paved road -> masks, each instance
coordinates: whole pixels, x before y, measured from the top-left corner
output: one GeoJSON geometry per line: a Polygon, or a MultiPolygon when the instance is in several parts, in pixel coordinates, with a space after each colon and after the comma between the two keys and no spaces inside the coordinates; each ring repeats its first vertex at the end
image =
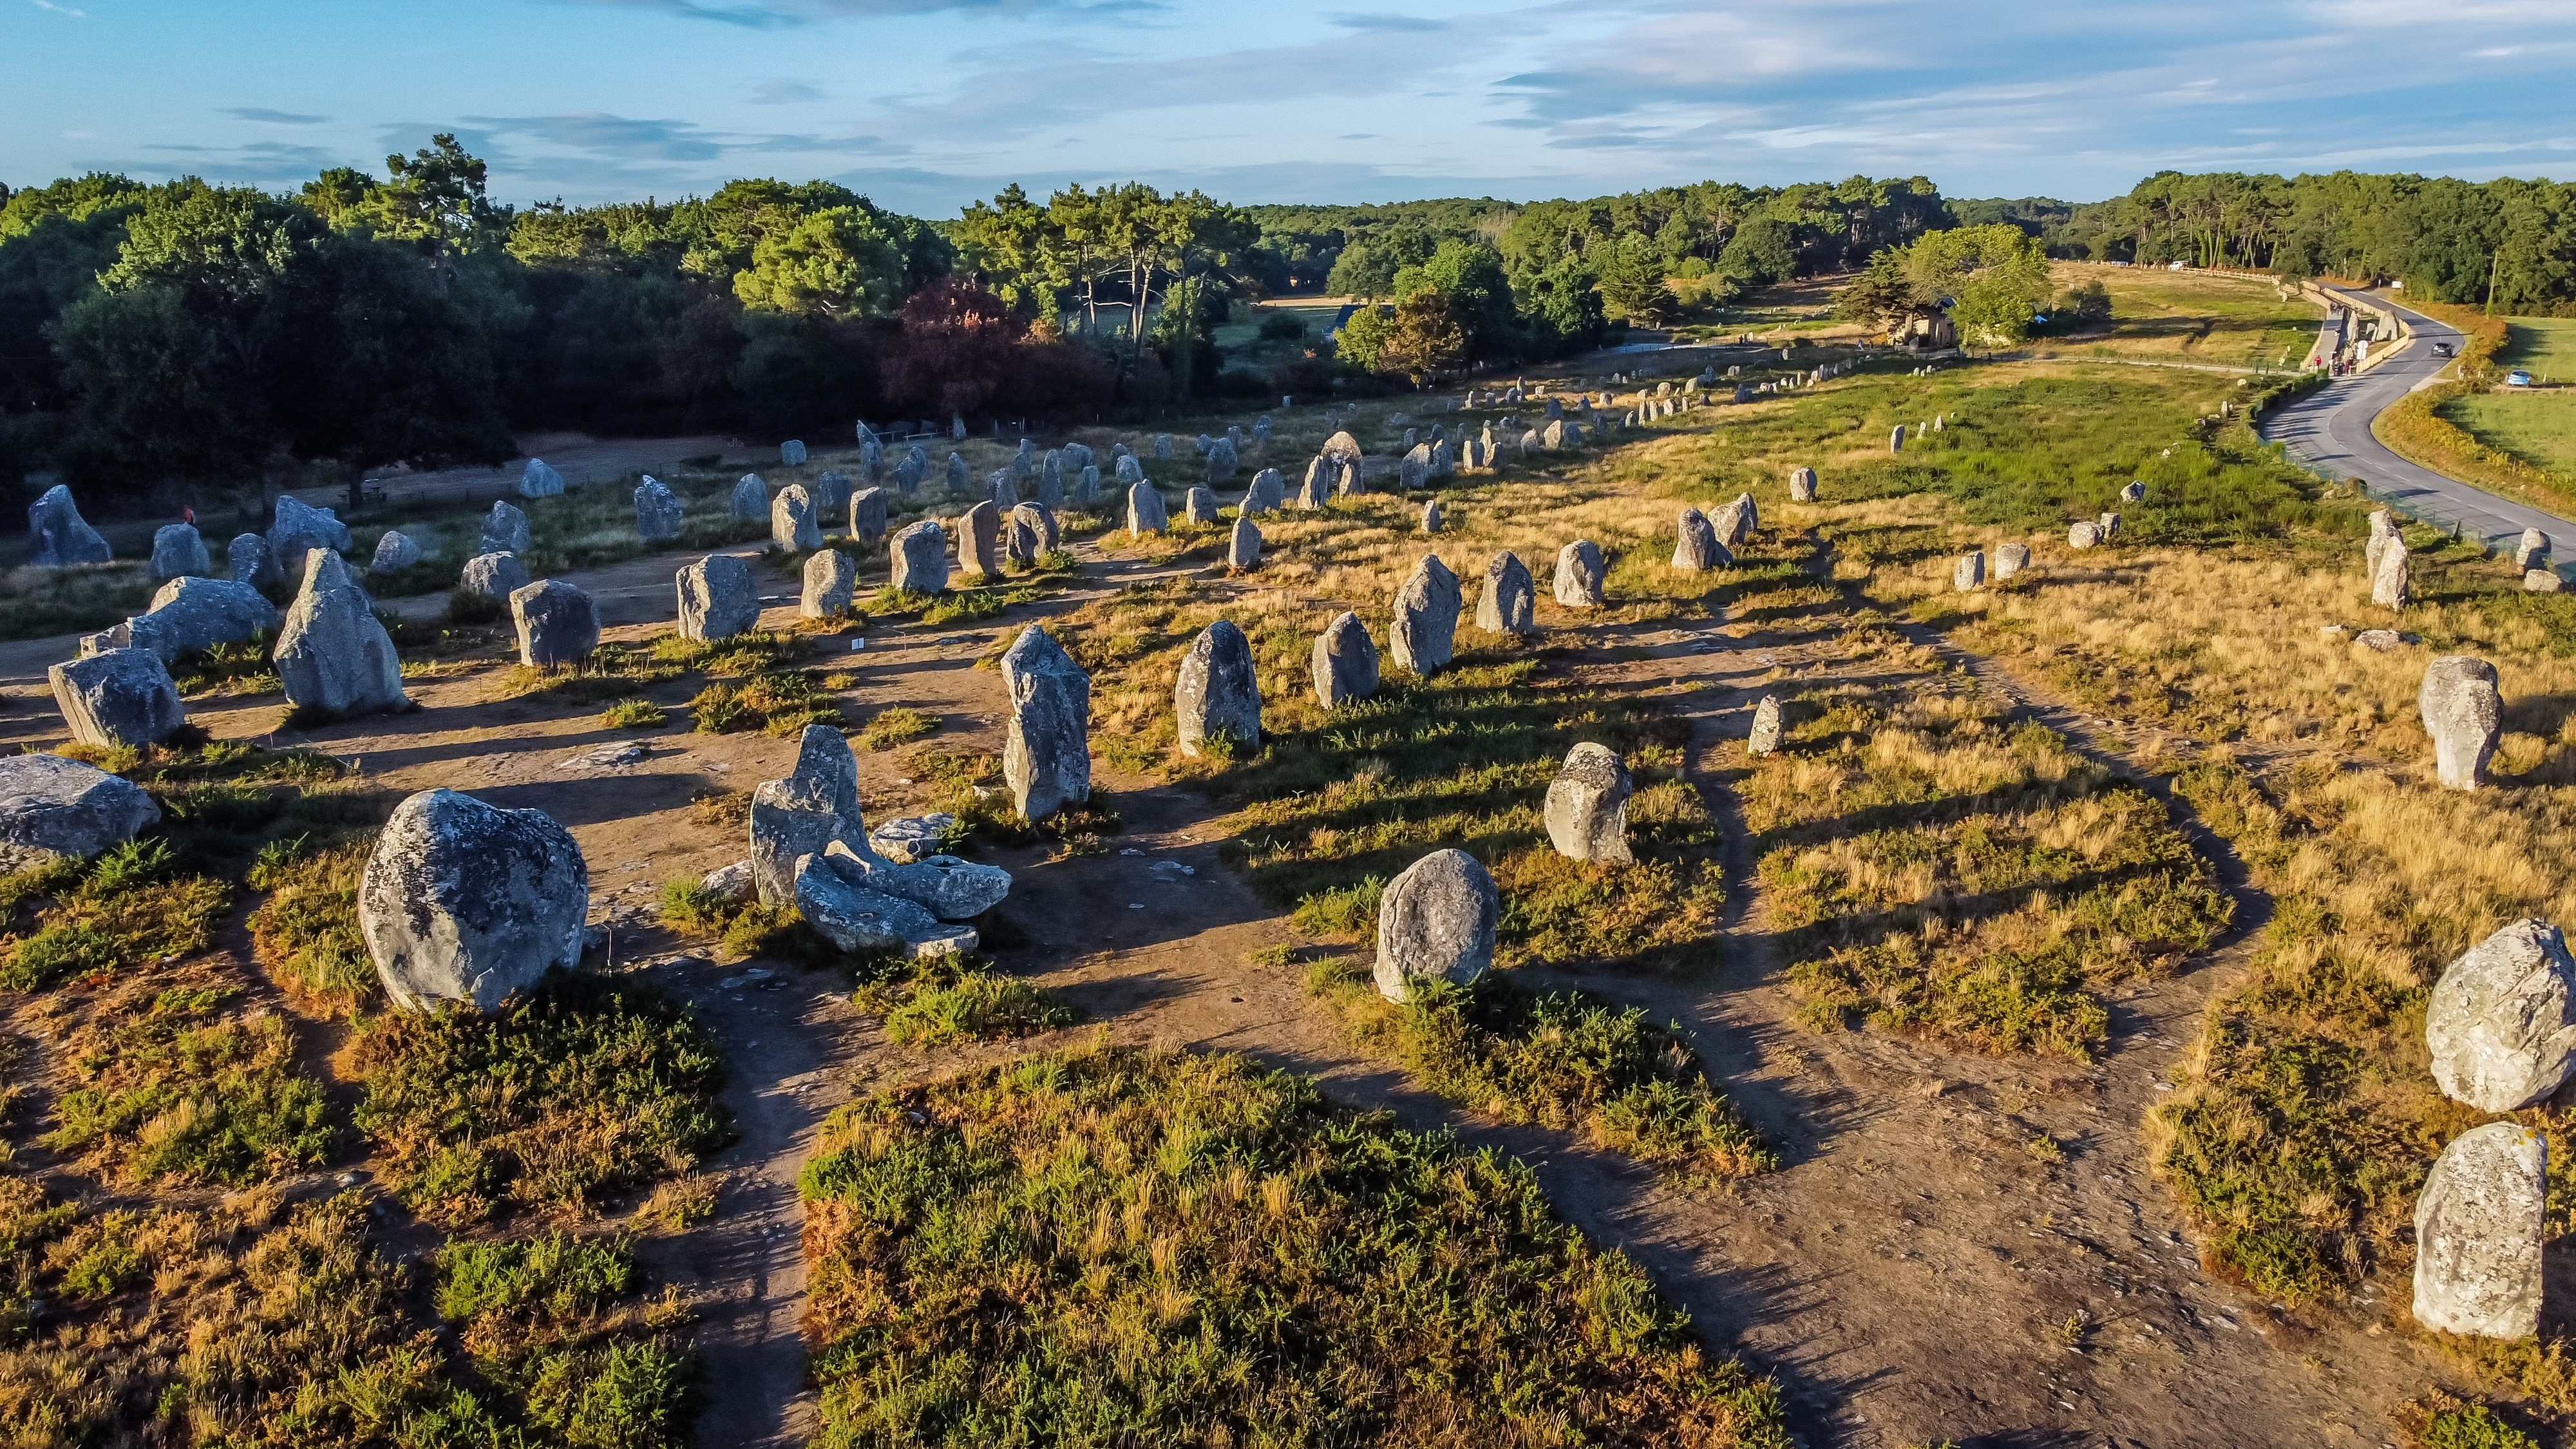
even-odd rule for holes
{"type": "Polygon", "coordinates": [[[2285,443],[2292,453],[2312,465],[2367,482],[2372,494],[2457,520],[2492,543],[2509,549],[2525,528],[2540,527],[2560,550],[2576,549],[2576,523],[2437,473],[2400,457],[2381,444],[2369,431],[2372,420],[2448,363],[2432,355],[2431,344],[2444,341],[2456,349],[2463,341],[2461,334],[2441,322],[2375,296],[2371,300],[2402,313],[2418,339],[2405,353],[2357,377],[2340,379],[2272,413],[2262,429],[2266,439],[2285,443]]]}

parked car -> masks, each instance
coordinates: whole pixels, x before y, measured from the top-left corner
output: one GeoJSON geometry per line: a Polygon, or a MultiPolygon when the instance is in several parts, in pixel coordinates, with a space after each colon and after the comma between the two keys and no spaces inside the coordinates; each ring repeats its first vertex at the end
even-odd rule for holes
{"type": "Polygon", "coordinates": [[[2526,388],[2532,386],[2532,377],[2529,371],[2522,369],[2515,369],[2507,373],[2505,381],[2506,387],[2526,388]]]}

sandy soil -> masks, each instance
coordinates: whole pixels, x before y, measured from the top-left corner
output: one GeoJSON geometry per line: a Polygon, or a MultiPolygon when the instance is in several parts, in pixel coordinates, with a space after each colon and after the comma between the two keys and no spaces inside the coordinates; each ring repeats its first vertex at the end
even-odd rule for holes
{"type": "MultiPolygon", "coordinates": [[[[2384,1329],[2377,1300],[2301,1321],[2212,1279],[2144,1152],[2140,1129],[2207,996],[2236,972],[2263,905],[2250,891],[2230,939],[2179,974],[2117,1001],[2111,1042],[2093,1066],[1964,1056],[1865,1032],[1820,1036],[1796,1024],[1741,831],[1729,816],[1731,917],[1703,972],[1688,979],[1594,977],[1587,984],[1678,1020],[1785,1161],[1782,1170],[1726,1194],[1682,1194],[1562,1133],[1499,1126],[1411,1088],[1397,1069],[1359,1054],[1290,969],[1254,967],[1249,954],[1292,936],[1283,917],[1216,861],[1223,810],[1197,793],[1104,770],[1099,785],[1126,823],[1109,854],[1050,861],[1037,848],[994,856],[1017,874],[1007,912],[1030,939],[997,959],[1070,997],[1090,1019],[1063,1034],[1236,1051],[1322,1077],[1332,1092],[1524,1157],[1566,1219],[1639,1258],[1721,1349],[1741,1351],[1782,1378],[1804,1443],[1884,1449],[1951,1439],[1981,1445],[2379,1445],[2387,1406],[2438,1377],[2428,1348],[2384,1329]],[[2059,1161],[2028,1150],[2043,1130],[2067,1143],[2059,1161]]],[[[616,926],[619,958],[695,1000],[731,1052],[739,1141],[708,1164],[727,1178],[715,1223],[645,1245],[653,1270],[697,1295],[715,1398],[699,1430],[708,1446],[801,1444],[817,1421],[803,1378],[801,1216],[794,1183],[822,1114],[856,1093],[1050,1043],[1045,1041],[932,1052],[896,1048],[821,975],[717,966],[651,924],[653,889],[741,857],[738,833],[698,822],[690,800],[785,773],[792,740],[602,729],[591,707],[492,699],[493,670],[419,682],[417,713],[334,725],[308,738],[390,788],[464,787],[500,805],[543,807],[572,829],[588,860],[595,916],[616,926]],[[592,764],[596,746],[633,738],[647,747],[632,763],[592,764]]],[[[1731,798],[1716,745],[1746,730],[1755,686],[1774,660],[1803,680],[1843,668],[1812,641],[1655,628],[1631,632],[1577,666],[1606,688],[1639,689],[1694,678],[1695,778],[1722,812],[1731,798]]],[[[940,715],[943,748],[1000,749],[999,676],[971,661],[1028,610],[1007,619],[961,629],[872,626],[844,702],[856,718],[897,703],[940,715]]],[[[611,637],[642,638],[669,616],[671,558],[570,577],[600,597],[611,637]]],[[[0,745],[59,736],[51,705],[26,699],[68,640],[0,646],[0,745]]],[[[2109,734],[1989,665],[1978,676],[2118,767],[2109,734]]],[[[862,793],[872,818],[913,813],[927,800],[890,755],[864,755],[862,793]]],[[[219,736],[267,735],[282,708],[275,697],[196,711],[219,736]]],[[[1084,550],[1087,586],[1050,609],[1157,570],[1084,550]]],[[[2221,844],[2201,836],[2232,886],[2243,880],[2221,844]]],[[[791,597],[793,581],[755,568],[766,594],[791,597]]],[[[675,704],[697,687],[686,680],[647,692],[675,704]]]]}

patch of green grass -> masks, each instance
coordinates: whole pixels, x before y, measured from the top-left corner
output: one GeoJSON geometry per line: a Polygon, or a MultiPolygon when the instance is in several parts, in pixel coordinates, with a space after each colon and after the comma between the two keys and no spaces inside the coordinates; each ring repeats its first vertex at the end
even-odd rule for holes
{"type": "Polygon", "coordinates": [[[926,960],[889,961],[865,974],[852,1000],[861,1011],[881,1017],[889,1038],[900,1045],[935,1046],[1022,1037],[1075,1024],[1079,1015],[1055,995],[1027,981],[946,955],[926,960]]]}
{"type": "Polygon", "coordinates": [[[855,738],[866,750],[877,752],[886,751],[922,738],[936,730],[941,722],[938,716],[899,706],[879,710],[855,738]]]}
{"type": "Polygon", "coordinates": [[[107,629],[147,610],[158,585],[143,560],[119,560],[108,563],[57,568],[16,567],[0,571],[0,640],[40,639],[55,635],[107,629]]]}
{"type": "Polygon", "coordinates": [[[1308,989],[1326,999],[1362,1041],[1392,1052],[1425,1089],[1504,1120],[1579,1131],[1598,1144],[1653,1165],[1678,1186],[1707,1187],[1776,1169],[1777,1159],[1715,1089],[1675,1025],[1656,1026],[1638,1009],[1625,1009],[1579,990],[1539,994],[1490,974],[1463,988],[1440,982],[1416,984],[1403,1004],[1387,1001],[1361,966],[1334,956],[1313,964],[1306,974],[1308,989]]]}
{"type": "Polygon", "coordinates": [[[75,1068],[86,1085],[63,1094],[56,1104],[57,1127],[39,1140],[98,1176],[140,1187],[166,1182],[242,1185],[326,1162],[336,1136],[319,1085],[294,1070],[296,1044],[292,1031],[275,1014],[214,1021],[206,994],[164,992],[153,1008],[118,1024],[108,1032],[107,1050],[82,1056],[75,1068]]]}
{"type": "MultiPolygon", "coordinates": [[[[2562,385],[2543,389],[2471,393],[2440,405],[2436,414],[2466,431],[2479,442],[2566,479],[2576,478],[2576,390],[2562,385]]],[[[2560,385],[2571,381],[2568,371],[2554,374],[2560,385]]]]}
{"type": "Polygon", "coordinates": [[[274,630],[261,630],[245,641],[216,644],[205,650],[184,652],[170,661],[170,672],[178,693],[189,698],[204,696],[252,696],[279,692],[282,687],[272,659],[275,642],[274,630]]]}
{"type": "Polygon", "coordinates": [[[382,1015],[370,1021],[349,1054],[365,1093],[354,1120],[383,1156],[386,1183],[424,1217],[451,1225],[480,1221],[511,1205],[568,1213],[579,1213],[601,1197],[684,1175],[733,1133],[714,1097],[725,1070],[714,1038],[685,1006],[651,989],[567,975],[525,994],[490,1018],[463,1009],[382,1015]]]}
{"type": "Polygon", "coordinates": [[[628,698],[617,701],[601,714],[600,721],[605,726],[613,728],[658,728],[666,722],[665,712],[659,704],[644,698],[628,698]]]}
{"type": "Polygon", "coordinates": [[[343,1013],[371,1006],[381,993],[377,972],[358,925],[357,894],[374,841],[369,835],[332,847],[314,848],[305,836],[277,842],[262,851],[249,874],[249,885],[269,896],[248,920],[255,957],[292,996],[321,1010],[343,1013]]]}
{"type": "Polygon", "coordinates": [[[772,737],[793,738],[811,724],[846,725],[840,706],[821,694],[812,676],[798,670],[758,676],[742,684],[710,684],[689,702],[696,733],[724,733],[756,726],[772,737]]]}
{"type": "Polygon", "coordinates": [[[824,1444],[984,1445],[1052,1442],[1078,1422],[1085,1437],[1130,1444],[1523,1442],[1537,1424],[1557,1441],[1787,1449],[1776,1387],[1703,1348],[1634,1264],[1554,1221],[1526,1167],[1324,1103],[1310,1081],[1228,1059],[1104,1049],[1031,1058],[869,1098],[834,1113],[803,1176],[824,1444]],[[961,1313],[932,1306],[1007,1302],[1007,1313],[961,1313]]]}
{"type": "MultiPolygon", "coordinates": [[[[0,990],[36,992],[132,963],[193,954],[205,948],[214,923],[230,905],[230,891],[222,881],[178,871],[176,857],[166,840],[132,840],[102,854],[86,868],[80,881],[37,915],[32,934],[0,941],[0,990]]],[[[59,867],[44,876],[60,888],[59,867]]]]}

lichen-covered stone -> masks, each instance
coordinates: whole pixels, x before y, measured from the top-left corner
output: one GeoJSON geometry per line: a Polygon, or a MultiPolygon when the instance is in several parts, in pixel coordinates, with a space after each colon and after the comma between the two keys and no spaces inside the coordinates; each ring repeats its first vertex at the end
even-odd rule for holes
{"type": "Polygon", "coordinates": [[[358,891],[358,925],[387,995],[397,1007],[422,1011],[453,1003],[488,1012],[537,983],[553,968],[579,965],[589,898],[586,863],[571,834],[541,810],[504,810],[450,789],[416,793],[399,804],[376,841],[358,891]]]}
{"type": "Polygon", "coordinates": [[[1248,570],[1258,566],[1261,556],[1262,536],[1251,515],[1239,514],[1233,525],[1229,538],[1226,563],[1229,568],[1235,570],[1248,570]]]}
{"type": "Polygon", "coordinates": [[[186,522],[163,526],[155,531],[150,566],[155,580],[166,580],[184,576],[209,576],[212,570],[210,554],[198,530],[186,522]]]}
{"type": "Polygon", "coordinates": [[[1002,658],[1000,668],[1010,709],[1004,756],[1004,776],[1021,816],[1030,821],[1042,820],[1068,805],[1087,803],[1090,791],[1089,725],[1090,678],[1042,627],[1026,628],[1002,658]]]}
{"type": "Polygon", "coordinates": [[[29,506],[30,542],[29,564],[38,567],[62,567],[109,562],[113,554],[104,539],[81,517],[68,486],[56,483],[29,506]]]}
{"type": "Polygon", "coordinates": [[[371,559],[370,571],[376,573],[396,571],[421,562],[424,556],[419,546],[399,530],[387,530],[380,538],[371,559]]]}
{"type": "Polygon", "coordinates": [[[2444,787],[2471,791],[2485,784],[2485,771],[2499,740],[2502,711],[2497,672],[2491,663],[2467,655],[2437,657],[2430,665],[2419,689],[2419,715],[2436,747],[2437,776],[2444,787]]]}
{"type": "Polygon", "coordinates": [[[867,831],[859,800],[856,761],[841,731],[826,724],[811,724],[802,733],[796,765],[786,778],[761,782],[753,793],[749,822],[750,854],[756,887],[763,903],[786,904],[794,900],[796,862],[803,857],[820,853],[835,840],[851,846],[872,868],[877,859],[866,845],[867,831]]]}
{"type": "Polygon", "coordinates": [[[1425,555],[1396,594],[1389,649],[1396,664],[1425,677],[1447,666],[1453,657],[1454,635],[1463,595],[1458,578],[1436,555],[1425,555]]]}
{"type": "Polygon", "coordinates": [[[168,738],[187,724],[185,713],[171,678],[159,655],[146,648],[112,649],[48,668],[51,691],[75,742],[110,748],[151,744],[168,738]]]}
{"type": "Polygon", "coordinates": [[[149,611],[128,621],[126,638],[132,647],[149,650],[166,662],[185,652],[250,640],[260,631],[279,627],[281,613],[262,595],[247,583],[190,576],[169,580],[154,594],[149,611]]]}
{"type": "Polygon", "coordinates": [[[881,487],[861,488],[851,495],[848,511],[848,534],[851,538],[866,542],[874,542],[885,537],[889,524],[886,492],[881,487]]]}
{"type": "Polygon", "coordinates": [[[588,658],[598,646],[600,626],[596,605],[588,593],[567,581],[552,579],[527,584],[509,596],[522,664],[543,667],[578,663],[588,658]]]}
{"type": "Polygon", "coordinates": [[[1626,839],[1626,804],[1633,792],[1632,780],[1617,754],[1599,743],[1583,742],[1573,746],[1545,796],[1544,820],[1552,845],[1561,854],[1576,860],[1627,864],[1633,858],[1626,839]]]}
{"type": "Polygon", "coordinates": [[[1708,519],[1697,508],[1683,507],[1678,516],[1676,548],[1670,566],[1683,571],[1707,571],[1728,566],[1732,561],[1708,519]]]}
{"type": "Polygon", "coordinates": [[[2029,547],[2025,544],[2014,542],[1996,544],[1994,551],[1994,580],[1999,583],[2011,578],[2029,567],[2031,556],[2029,547]]]}
{"type": "Polygon", "coordinates": [[[1127,526],[1131,539],[1141,538],[1149,534],[1161,534],[1169,529],[1168,513],[1163,500],[1151,483],[1141,482],[1131,486],[1128,493],[1127,526]]]}
{"type": "Polygon", "coordinates": [[[352,544],[347,526],[339,521],[331,510],[314,508],[289,495],[281,495],[275,502],[271,525],[266,533],[269,556],[281,573],[300,565],[312,549],[347,550],[352,544]]]}
{"type": "Polygon", "coordinates": [[[893,588],[922,596],[944,593],[948,586],[947,537],[939,522],[925,519],[912,524],[897,535],[890,550],[893,588]]]}
{"type": "Polygon", "coordinates": [[[843,551],[827,548],[815,552],[804,565],[800,601],[800,618],[819,620],[839,619],[845,616],[854,598],[858,572],[856,563],[843,551]]]}
{"type": "Polygon", "coordinates": [[[1311,661],[1313,685],[1319,702],[1327,709],[1374,694],[1379,684],[1380,666],[1379,653],[1363,622],[1354,612],[1345,612],[1337,616],[1315,640],[1311,661]]]}
{"type": "Polygon", "coordinates": [[[1757,702],[1748,738],[1748,751],[1757,757],[1776,753],[1780,747],[1782,730],[1782,714],[1780,702],[1775,695],[1765,695],[1757,702]]]}
{"type": "Polygon", "coordinates": [[[1954,566],[1954,590],[1959,591],[1973,591],[1985,583],[1985,561],[1982,551],[1972,550],[1956,558],[1954,566]]]}
{"type": "Polygon", "coordinates": [[[2539,1134],[2518,1122],[2498,1121],[2475,1128],[2454,1139],[2435,1162],[2418,1195],[2415,1215],[2416,1243],[2412,1311],[2417,1323],[2431,1331],[2515,1341],[2537,1335],[2543,1295],[2543,1245],[2547,1205],[2546,1146],[2539,1134]]]}
{"type": "Polygon", "coordinates": [[[505,601],[510,594],[530,582],[524,567],[514,554],[506,552],[486,552],[469,559],[460,571],[458,590],[468,594],[505,601]]]}
{"type": "Polygon", "coordinates": [[[159,807],[141,786],[85,763],[54,754],[38,753],[0,757],[0,873],[16,872],[59,858],[84,860],[129,839],[161,818],[159,807]]]}
{"type": "Polygon", "coordinates": [[[1211,739],[1222,735],[1235,751],[1246,754],[1258,748],[1260,736],[1260,700],[1251,646],[1239,628],[1222,618],[1200,632],[1181,664],[1175,686],[1178,744],[1185,756],[1203,756],[1211,739]]]}
{"type": "Polygon", "coordinates": [[[2427,1008],[2425,1033],[2434,1078],[2445,1095],[2484,1112],[2506,1113],[2534,1105],[2552,1096],[2576,1068],[2576,965],[2559,930],[2547,921],[2529,918],[2505,925],[2452,961],[2438,980],[2427,1008]]]}
{"type": "Polygon", "coordinates": [[[1587,539],[1579,539],[1564,546],[1558,555],[1554,580],[1554,596],[1559,605],[1569,608],[1597,608],[1604,604],[1603,582],[1605,574],[1605,562],[1598,546],[1587,539]]]}
{"type": "Polygon", "coordinates": [[[478,553],[505,552],[523,555],[531,545],[531,530],[528,518],[522,511],[504,501],[497,501],[480,523],[478,553]]]}
{"type": "Polygon", "coordinates": [[[273,657],[286,695],[293,704],[341,716],[411,708],[400,678],[400,660],[388,633],[375,616],[371,599],[352,577],[341,555],[326,548],[308,550],[303,582],[282,623],[273,657]]]}
{"type": "Polygon", "coordinates": [[[748,564],[739,556],[718,554],[704,557],[676,571],[677,631],[685,640],[706,641],[721,639],[757,629],[762,606],[748,564]]]}
{"type": "Polygon", "coordinates": [[[647,474],[634,491],[633,502],[639,539],[647,544],[677,540],[684,526],[684,504],[668,487],[647,474]]]}
{"type": "Polygon", "coordinates": [[[746,473],[738,480],[728,499],[728,512],[732,517],[749,520],[769,520],[772,516],[770,500],[765,481],[757,474],[746,473]]]}
{"type": "Polygon", "coordinates": [[[980,943],[978,933],[971,927],[943,922],[923,906],[873,888],[875,874],[858,854],[837,841],[820,851],[803,856],[793,863],[792,899],[803,919],[843,951],[865,953],[893,952],[916,960],[971,951],[980,943]]]}
{"type": "Polygon", "coordinates": [[[1535,593],[1533,576],[1514,552],[1506,550],[1493,555],[1485,572],[1476,615],[1477,627],[1489,632],[1527,635],[1535,633],[1534,610],[1535,593]]]}
{"type": "Polygon", "coordinates": [[[1486,867],[1464,851],[1453,848],[1432,852],[1396,876],[1383,893],[1379,912],[1375,982],[1386,998],[1401,1002],[1416,981],[1442,981],[1465,986],[1491,968],[1499,923],[1501,896],[1486,867]]]}

